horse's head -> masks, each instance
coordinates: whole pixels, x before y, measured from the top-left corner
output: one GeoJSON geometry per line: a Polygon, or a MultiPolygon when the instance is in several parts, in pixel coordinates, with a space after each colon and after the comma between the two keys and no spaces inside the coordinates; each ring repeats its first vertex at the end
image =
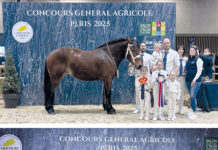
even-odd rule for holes
{"type": "Polygon", "coordinates": [[[127,37],[128,43],[126,54],[126,58],[133,64],[134,64],[137,69],[141,68],[142,66],[142,60],[141,60],[139,47],[137,42],[136,39],[131,40],[128,38],[127,37]]]}

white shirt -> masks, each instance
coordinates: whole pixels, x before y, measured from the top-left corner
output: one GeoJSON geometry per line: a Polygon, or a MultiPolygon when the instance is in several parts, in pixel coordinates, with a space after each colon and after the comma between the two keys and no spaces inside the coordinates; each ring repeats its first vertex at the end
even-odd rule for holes
{"type": "Polygon", "coordinates": [[[153,58],[153,67],[156,68],[156,64],[158,60],[161,60],[162,62],[163,58],[163,53],[161,52],[159,53],[155,51],[154,50],[152,54],[153,58]]]}
{"type": "Polygon", "coordinates": [[[149,53],[143,52],[145,53],[140,55],[143,55],[143,66],[147,68],[147,71],[150,76],[150,71],[152,70],[153,64],[153,59],[152,55],[148,54],[149,53]]]}
{"type": "Polygon", "coordinates": [[[181,92],[180,87],[180,83],[179,82],[175,80],[176,81],[169,80],[168,82],[167,80],[166,87],[166,98],[168,98],[168,94],[171,93],[176,93],[177,95],[177,99],[180,99],[181,92]]]}
{"type": "Polygon", "coordinates": [[[197,68],[197,72],[193,80],[194,81],[196,81],[200,76],[202,72],[203,68],[203,62],[201,58],[198,58],[197,63],[196,61],[197,68]]]}
{"type": "Polygon", "coordinates": [[[161,71],[157,70],[152,73],[152,80],[151,83],[154,86],[154,85],[158,85],[158,83],[156,82],[156,78],[157,78],[159,73],[164,76],[167,79],[167,75],[168,73],[165,70],[161,70],[161,71]],[[156,83],[156,84],[155,84],[156,83]]]}
{"type": "MultiPolygon", "coordinates": [[[[182,59],[182,64],[183,68],[182,75],[185,75],[185,66],[188,59],[187,57],[182,57],[184,58],[179,58],[179,62],[180,64],[180,59],[182,59]]],[[[179,68],[177,76],[178,74],[179,76],[179,73],[180,69],[179,68]]],[[[179,64],[179,66],[180,66],[180,65],[179,64]]]]}
{"type": "MultiPolygon", "coordinates": [[[[168,74],[173,70],[174,70],[178,67],[177,66],[181,65],[180,64],[179,60],[179,56],[178,52],[177,52],[174,50],[173,50],[170,48],[168,52],[169,52],[167,56],[166,70],[168,74]]],[[[163,59],[165,55],[165,52],[163,49],[163,59]]]]}

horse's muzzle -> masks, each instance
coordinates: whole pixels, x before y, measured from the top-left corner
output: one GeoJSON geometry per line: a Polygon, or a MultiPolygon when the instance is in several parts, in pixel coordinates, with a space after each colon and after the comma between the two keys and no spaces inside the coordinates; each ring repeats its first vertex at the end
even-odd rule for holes
{"type": "Polygon", "coordinates": [[[138,69],[141,69],[142,65],[136,65],[137,70],[138,69]]]}

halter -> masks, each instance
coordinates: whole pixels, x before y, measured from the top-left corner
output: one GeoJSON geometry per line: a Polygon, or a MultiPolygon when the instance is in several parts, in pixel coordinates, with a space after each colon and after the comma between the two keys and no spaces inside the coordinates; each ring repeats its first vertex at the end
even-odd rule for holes
{"type": "Polygon", "coordinates": [[[134,64],[135,64],[135,59],[140,58],[142,56],[138,55],[134,57],[131,50],[130,51],[130,46],[133,46],[133,44],[129,44],[128,42],[127,52],[126,50],[125,58],[127,58],[127,56],[129,53],[132,59],[134,64]]]}
{"type": "Polygon", "coordinates": [[[116,69],[117,73],[117,78],[119,78],[119,73],[118,68],[114,59],[111,53],[107,42],[107,49],[110,55],[110,57],[112,60],[113,64],[116,69]]]}

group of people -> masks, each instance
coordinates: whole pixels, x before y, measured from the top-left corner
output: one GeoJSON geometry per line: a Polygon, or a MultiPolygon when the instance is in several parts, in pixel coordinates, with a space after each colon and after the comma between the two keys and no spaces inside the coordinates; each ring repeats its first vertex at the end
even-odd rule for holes
{"type": "Polygon", "coordinates": [[[146,44],[141,42],[140,47],[140,52],[143,65],[142,69],[136,69],[133,64],[129,63],[129,74],[135,76],[135,94],[136,108],[133,113],[140,113],[140,119],[150,120],[151,100],[152,95],[153,97],[153,120],[165,120],[163,113],[163,108],[167,103],[168,109],[168,120],[172,120],[172,121],[176,119],[176,108],[177,100],[179,103],[179,113],[183,115],[183,107],[185,91],[188,90],[190,95],[192,111],[186,115],[191,119],[196,119],[197,103],[196,97],[201,84],[202,79],[211,81],[213,71],[212,69],[213,63],[212,58],[210,55],[210,51],[208,48],[204,50],[203,55],[200,55],[200,51],[198,47],[194,45],[190,47],[188,57],[184,56],[185,52],[185,49],[183,45],[178,46],[177,51],[170,48],[171,44],[169,38],[164,38],[162,44],[158,43],[154,43],[154,50],[152,55],[146,53],[146,44]]]}

